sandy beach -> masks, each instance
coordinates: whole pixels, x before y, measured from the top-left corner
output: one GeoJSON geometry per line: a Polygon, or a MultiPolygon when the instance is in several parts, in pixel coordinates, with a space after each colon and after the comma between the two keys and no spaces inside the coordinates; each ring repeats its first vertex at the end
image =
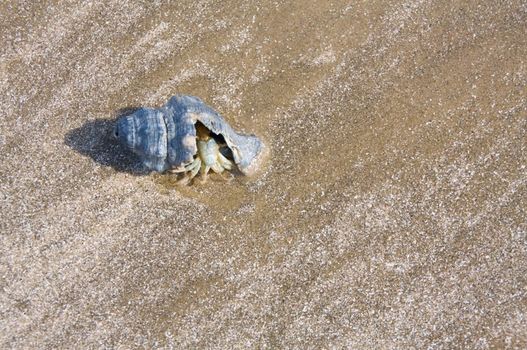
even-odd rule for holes
{"type": "Polygon", "coordinates": [[[70,1],[5,1],[0,4],[0,345],[1,349],[413,349],[527,349],[527,1],[485,1],[377,0],[365,1],[210,1],[70,1]],[[235,129],[263,137],[270,153],[260,173],[253,177],[236,176],[230,183],[212,175],[208,183],[178,186],[173,175],[147,173],[136,158],[110,137],[116,118],[139,106],[161,107],[174,94],[196,95],[223,115],[235,129]]]}

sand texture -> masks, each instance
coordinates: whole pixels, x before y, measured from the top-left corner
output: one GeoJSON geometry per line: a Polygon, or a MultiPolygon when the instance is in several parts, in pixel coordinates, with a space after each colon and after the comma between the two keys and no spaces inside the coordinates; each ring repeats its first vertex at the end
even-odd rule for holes
{"type": "Polygon", "coordinates": [[[12,1],[0,3],[0,348],[37,349],[117,348],[206,349],[380,349],[527,348],[527,2],[523,0],[493,1],[371,0],[185,1],[12,1]],[[175,93],[195,95],[220,112],[236,130],[261,135],[270,153],[263,170],[253,178],[236,177],[229,183],[214,176],[205,184],[179,187],[170,175],[149,174],[110,135],[116,117],[138,106],[160,107],[175,93]]]}

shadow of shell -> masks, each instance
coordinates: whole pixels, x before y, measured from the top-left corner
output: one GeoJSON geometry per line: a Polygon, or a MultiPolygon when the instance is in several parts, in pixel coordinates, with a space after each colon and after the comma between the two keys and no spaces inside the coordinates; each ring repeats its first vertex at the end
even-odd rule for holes
{"type": "Polygon", "coordinates": [[[144,175],[151,172],[144,167],[139,157],[125,147],[113,137],[113,132],[118,118],[134,113],[138,108],[133,107],[119,110],[116,115],[116,119],[96,119],[85,122],[81,127],[70,130],[64,137],[64,143],[77,152],[92,159],[100,165],[111,167],[117,171],[129,173],[133,175],[144,175]]]}

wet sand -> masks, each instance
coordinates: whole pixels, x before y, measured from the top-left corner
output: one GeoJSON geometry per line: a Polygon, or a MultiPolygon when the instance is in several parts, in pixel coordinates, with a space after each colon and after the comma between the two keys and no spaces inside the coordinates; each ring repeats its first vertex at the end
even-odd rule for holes
{"type": "Polygon", "coordinates": [[[8,1],[0,4],[0,342],[2,348],[376,348],[526,348],[527,342],[527,4],[523,1],[248,1],[218,1],[142,2],[77,0],[65,3],[8,1]],[[235,128],[263,136],[270,150],[269,160],[258,176],[225,183],[213,177],[210,182],[181,188],[169,175],[145,174],[135,159],[112,140],[109,134],[116,117],[132,107],[162,105],[175,93],[197,95],[221,113],[235,128]]]}

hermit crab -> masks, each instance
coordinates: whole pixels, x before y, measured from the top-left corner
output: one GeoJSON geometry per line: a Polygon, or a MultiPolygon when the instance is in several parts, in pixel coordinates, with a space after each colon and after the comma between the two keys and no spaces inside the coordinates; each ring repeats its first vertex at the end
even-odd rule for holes
{"type": "Polygon", "coordinates": [[[182,182],[187,182],[193,179],[199,172],[204,182],[210,170],[220,174],[227,170],[231,171],[237,168],[243,175],[251,175],[255,173],[262,159],[265,147],[261,140],[254,135],[243,134],[235,132],[222,116],[207,105],[197,97],[184,95],[176,95],[169,99],[166,105],[160,108],[140,108],[130,115],[119,117],[113,135],[123,144],[139,156],[145,167],[151,170],[161,172],[167,171],[183,174],[182,182]]]}

